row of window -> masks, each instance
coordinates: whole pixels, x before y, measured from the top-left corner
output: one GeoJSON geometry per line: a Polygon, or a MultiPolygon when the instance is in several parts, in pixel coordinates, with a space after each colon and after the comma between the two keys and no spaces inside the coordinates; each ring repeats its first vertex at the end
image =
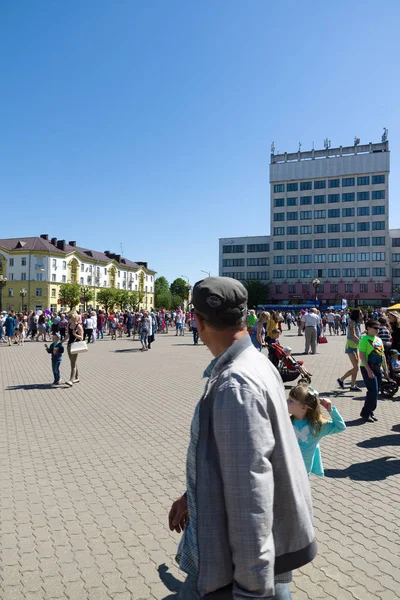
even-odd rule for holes
{"type": "MultiPolygon", "coordinates": [[[[357,277],[370,277],[372,272],[372,277],[378,277],[385,276],[385,268],[360,268],[356,270],[355,268],[347,268],[343,269],[328,269],[328,277],[355,277],[357,271],[357,277]]],[[[273,279],[297,278],[301,279],[311,277],[311,270],[298,270],[273,270],[273,279]]],[[[326,270],[323,270],[321,276],[326,278],[326,270]]]]}
{"type": "MultiPolygon", "coordinates": [[[[286,242],[286,249],[289,250],[319,248],[324,248],[326,247],[331,248],[359,246],[384,246],[386,241],[385,237],[363,237],[359,238],[347,238],[319,239],[312,240],[308,239],[303,239],[299,241],[295,240],[290,240],[286,242]]],[[[285,250],[285,241],[276,241],[274,244],[274,251],[285,250]]],[[[400,254],[393,254],[392,257],[393,262],[400,261],[400,254]]]]}
{"type": "MultiPolygon", "coordinates": [[[[357,185],[359,186],[370,185],[370,180],[373,185],[385,183],[385,174],[375,175],[370,178],[370,176],[361,176],[357,177],[357,185]]],[[[310,190],[313,189],[313,181],[302,181],[299,186],[298,182],[286,183],[286,191],[289,192],[298,191],[300,186],[300,191],[310,190]]],[[[340,186],[340,178],[337,178],[328,180],[328,186],[327,184],[327,180],[314,180],[314,189],[336,188],[340,186]]],[[[342,179],[342,187],[351,187],[355,185],[356,177],[347,177],[342,179]]],[[[285,183],[274,184],[274,193],[285,192],[285,183]]]]}
{"type": "MultiPolygon", "coordinates": [[[[360,293],[367,293],[374,290],[376,293],[383,292],[383,283],[371,283],[361,282],[358,284],[360,293]]],[[[248,273],[249,278],[253,279],[264,280],[268,279],[268,274],[262,273],[248,273]]],[[[224,276],[231,277],[241,280],[246,280],[245,273],[225,273],[224,276]]],[[[329,283],[329,293],[339,293],[339,283],[329,283]]],[[[357,269],[357,277],[369,277],[369,269],[357,269]]],[[[312,276],[310,270],[299,270],[300,278],[308,279],[312,276]]],[[[344,283],[345,293],[352,293],[355,288],[354,283],[344,283]]],[[[288,285],[288,294],[296,294],[298,291],[298,286],[292,283],[288,285]]],[[[355,277],[355,269],[345,269],[343,272],[343,277],[355,277]]],[[[340,269],[338,270],[328,270],[329,277],[341,277],[340,269]]],[[[302,284],[302,293],[309,293],[313,291],[310,284],[302,284]]],[[[283,284],[275,284],[275,293],[279,294],[283,293],[283,284]]],[[[319,287],[319,293],[322,294],[326,292],[325,288],[325,284],[321,283],[319,287]]],[[[294,278],[298,277],[295,274],[294,278]]],[[[278,278],[284,278],[284,276],[278,278]]],[[[292,278],[288,276],[286,278],[292,278]]]]}
{"type": "MultiPolygon", "coordinates": [[[[319,204],[332,203],[339,203],[341,198],[343,202],[350,202],[355,201],[355,192],[350,193],[336,194],[320,195],[300,197],[300,206],[315,204],[319,204]]],[[[377,190],[372,192],[372,200],[385,199],[385,190],[377,190]]],[[[370,195],[369,191],[357,193],[357,201],[370,201],[370,195]]],[[[297,206],[299,201],[298,197],[288,197],[286,200],[286,206],[297,206]]],[[[274,198],[274,207],[285,207],[285,198],[274,198]]]]}
{"type": "MultiPolygon", "coordinates": [[[[367,292],[371,291],[368,283],[359,283],[359,289],[360,293],[367,292]]],[[[383,292],[383,283],[376,283],[371,285],[373,286],[375,292],[383,292]]],[[[344,287],[345,289],[345,293],[353,293],[353,283],[345,283],[344,287]]],[[[275,284],[275,294],[283,294],[283,288],[282,284],[275,284]]],[[[289,294],[295,294],[297,290],[296,288],[296,284],[289,284],[288,289],[289,294]]],[[[338,284],[330,284],[330,293],[338,293],[338,284]]],[[[310,292],[309,284],[303,284],[302,289],[303,293],[310,292]]],[[[319,289],[320,293],[325,293],[324,284],[320,284],[320,288],[319,289]]]]}
{"type": "Polygon", "coordinates": [[[267,280],[269,277],[269,273],[264,271],[265,272],[247,272],[249,273],[241,272],[225,272],[224,271],[223,276],[241,280],[267,280]]]}
{"type": "MultiPolygon", "coordinates": [[[[262,258],[247,258],[247,266],[269,266],[269,258],[260,257],[262,258]]],[[[223,259],[223,267],[237,267],[245,265],[245,261],[244,257],[239,259],[223,259]]]]}
{"type": "Polygon", "coordinates": [[[400,238],[392,238],[392,247],[400,247],[400,238]]]}
{"type": "Polygon", "coordinates": [[[303,264],[307,263],[344,262],[355,262],[355,256],[357,256],[357,261],[362,262],[371,261],[385,261],[385,252],[372,252],[374,253],[365,252],[361,253],[342,253],[328,254],[328,259],[326,262],[326,254],[304,255],[300,255],[274,256],[273,260],[273,264],[297,264],[299,263],[303,264]]]}
{"type": "MultiPolygon", "coordinates": [[[[223,254],[234,253],[241,253],[245,252],[245,245],[232,244],[230,245],[223,245],[223,254]]],[[[247,252],[269,252],[269,243],[261,243],[259,244],[247,244],[247,252]]]]}
{"type": "Polygon", "coordinates": [[[285,221],[291,221],[298,220],[300,215],[300,220],[322,219],[331,218],[347,217],[362,216],[368,216],[385,215],[385,205],[379,205],[377,206],[372,206],[370,211],[370,207],[358,207],[356,212],[354,207],[338,209],[320,210],[299,211],[301,212],[296,211],[284,213],[274,213],[274,222],[285,221]]]}
{"type": "MultiPolygon", "coordinates": [[[[341,227],[339,222],[334,224],[322,225],[314,225],[314,233],[327,233],[348,232],[355,232],[355,223],[342,223],[341,227]]],[[[385,230],[385,221],[377,221],[373,222],[357,222],[357,231],[378,231],[385,230]]],[[[286,227],[286,235],[299,235],[299,231],[301,235],[309,235],[313,233],[313,229],[312,225],[306,225],[304,226],[290,226],[286,227]]],[[[285,227],[275,227],[273,230],[273,236],[285,236],[285,227]]]]}

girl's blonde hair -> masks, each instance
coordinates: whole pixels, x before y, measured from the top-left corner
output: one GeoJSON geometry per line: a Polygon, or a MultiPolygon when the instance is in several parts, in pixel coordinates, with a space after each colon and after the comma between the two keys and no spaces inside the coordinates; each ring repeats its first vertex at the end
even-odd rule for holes
{"type": "MultiPolygon", "coordinates": [[[[321,427],[326,421],[322,415],[318,392],[306,384],[298,384],[290,391],[289,396],[292,399],[298,401],[302,405],[308,408],[306,417],[310,424],[311,431],[313,436],[317,437],[320,433],[321,427]]],[[[291,418],[293,421],[293,414],[291,418]]]]}
{"type": "Polygon", "coordinates": [[[74,311],[70,311],[68,314],[69,318],[69,320],[75,324],[77,324],[79,321],[79,317],[78,313],[74,311]]]}

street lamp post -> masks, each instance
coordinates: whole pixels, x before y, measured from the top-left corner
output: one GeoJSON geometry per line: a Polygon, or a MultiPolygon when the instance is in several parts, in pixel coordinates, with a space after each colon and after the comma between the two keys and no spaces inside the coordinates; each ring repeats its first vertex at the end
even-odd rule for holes
{"type": "Polygon", "coordinates": [[[316,278],[314,280],[313,278],[312,284],[314,288],[315,302],[317,305],[318,297],[318,293],[320,284],[320,280],[316,278]]]}
{"type": "Polygon", "coordinates": [[[26,289],[24,288],[22,288],[20,292],[21,302],[21,313],[23,313],[24,307],[24,299],[27,294],[26,289]]]}
{"type": "Polygon", "coordinates": [[[90,288],[87,286],[81,286],[81,292],[83,300],[84,306],[84,310],[86,313],[86,310],[87,298],[90,291],[90,288]]]}
{"type": "Polygon", "coordinates": [[[2,305],[3,289],[4,287],[7,283],[7,279],[5,276],[1,275],[0,276],[0,311],[1,313],[3,309],[2,305]]]}
{"type": "Polygon", "coordinates": [[[208,275],[209,278],[211,275],[210,271],[201,270],[201,272],[202,272],[208,275]]]}

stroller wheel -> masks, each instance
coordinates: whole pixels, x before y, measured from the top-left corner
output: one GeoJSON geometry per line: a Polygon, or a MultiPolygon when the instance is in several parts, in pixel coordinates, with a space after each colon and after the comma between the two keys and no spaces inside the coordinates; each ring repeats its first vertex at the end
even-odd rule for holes
{"type": "Polygon", "coordinates": [[[399,385],[395,382],[393,381],[389,381],[391,382],[383,382],[381,385],[381,391],[382,395],[386,398],[391,398],[395,396],[399,389],[399,385]]]}

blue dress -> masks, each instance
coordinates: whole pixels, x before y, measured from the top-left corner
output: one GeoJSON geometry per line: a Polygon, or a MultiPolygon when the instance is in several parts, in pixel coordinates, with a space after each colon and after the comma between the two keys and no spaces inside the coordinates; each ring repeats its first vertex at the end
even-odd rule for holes
{"type": "Polygon", "coordinates": [[[257,338],[257,326],[258,322],[255,322],[257,323],[253,326],[251,336],[251,340],[256,349],[261,352],[262,348],[262,347],[257,338]]]}
{"type": "Polygon", "coordinates": [[[5,322],[4,327],[5,325],[6,336],[8,337],[12,337],[14,336],[15,326],[15,321],[13,317],[8,316],[5,322]]]}

